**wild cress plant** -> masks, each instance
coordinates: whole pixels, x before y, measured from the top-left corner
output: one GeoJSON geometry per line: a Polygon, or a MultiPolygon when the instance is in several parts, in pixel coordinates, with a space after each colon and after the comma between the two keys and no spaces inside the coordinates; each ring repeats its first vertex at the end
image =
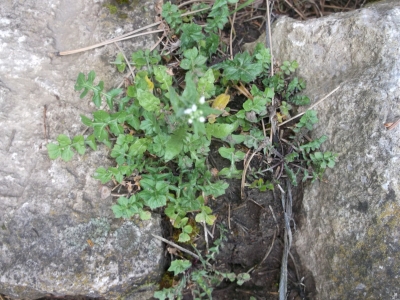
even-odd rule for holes
{"type": "MultiPolygon", "coordinates": [[[[238,0],[216,0],[207,16],[202,15],[207,21],[205,28],[194,23],[190,17],[183,18],[178,7],[168,2],[164,4],[162,15],[170,27],[171,33],[179,37],[181,46],[177,53],[180,61],[180,74],[184,73],[184,87],[177,85],[174,80],[172,70],[164,66],[159,51],[139,50],[132,54],[130,64],[136,67],[134,82],[125,89],[113,89],[106,92],[102,80],[95,84],[96,74],[92,70],[87,76],[80,72],[74,90],[81,91],[80,99],[90,95],[96,107],[100,108],[103,100],[107,105],[107,110],[96,110],[91,117],[81,115],[81,122],[92,129],[92,133],[86,136],[78,135],[71,139],[65,135],[58,135],[57,142],[46,145],[51,159],[61,158],[65,161],[71,160],[75,150],[81,155],[85,155],[86,145],[95,150],[100,142],[110,149],[110,156],[115,159],[115,167],[98,167],[93,176],[104,184],[113,181],[128,187],[129,194],[120,197],[112,208],[116,217],[128,219],[137,214],[143,220],[151,218],[150,211],[162,208],[175,227],[181,229],[178,242],[190,242],[193,229],[189,221],[189,214],[193,214],[197,222],[213,225],[216,219],[207,203],[208,199],[214,199],[224,194],[229,184],[220,178],[241,178],[243,172],[237,168],[237,163],[243,161],[246,155],[244,149],[257,149],[265,139],[261,120],[268,120],[273,98],[280,104],[276,122],[289,118],[292,105],[307,105],[310,101],[308,97],[296,95],[305,88],[305,82],[292,75],[298,65],[296,61],[284,63],[272,77],[268,75],[271,62],[270,51],[262,44],[258,44],[252,56],[246,52],[236,54],[234,58],[209,67],[212,58],[220,47],[224,47],[217,34],[227,24],[229,13],[228,5],[238,0]],[[221,156],[230,161],[229,165],[216,173],[210,166],[207,159],[210,153],[210,146],[213,138],[223,142],[218,151],[221,156]],[[235,112],[229,110],[229,90],[242,85],[247,92],[242,108],[235,112]],[[131,186],[136,186],[136,190],[129,190],[131,186]]],[[[321,178],[326,168],[334,166],[336,155],[330,152],[315,152],[325,140],[325,136],[304,144],[303,136],[318,120],[315,111],[310,110],[305,113],[293,128],[293,152],[284,154],[282,162],[286,174],[295,185],[301,170],[304,181],[312,175],[312,179],[321,178]]],[[[274,188],[274,184],[261,178],[263,173],[259,172],[259,177],[249,186],[263,191],[274,188]]],[[[191,266],[190,262],[177,261],[170,266],[176,274],[184,273],[191,266]]],[[[124,72],[127,66],[120,53],[113,62],[120,72],[124,72]]],[[[193,273],[192,277],[197,276],[203,281],[210,282],[204,274],[193,273]]],[[[211,291],[198,285],[206,296],[211,291]]],[[[204,8],[206,4],[200,4],[196,8],[204,8]]]]}

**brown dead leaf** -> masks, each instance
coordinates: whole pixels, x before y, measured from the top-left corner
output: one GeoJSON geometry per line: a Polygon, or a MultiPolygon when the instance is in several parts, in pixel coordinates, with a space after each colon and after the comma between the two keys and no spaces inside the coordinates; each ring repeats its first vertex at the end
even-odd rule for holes
{"type": "Polygon", "coordinates": [[[179,254],[178,251],[178,249],[177,248],[169,247],[168,246],[167,250],[169,254],[176,256],[179,254]]]}

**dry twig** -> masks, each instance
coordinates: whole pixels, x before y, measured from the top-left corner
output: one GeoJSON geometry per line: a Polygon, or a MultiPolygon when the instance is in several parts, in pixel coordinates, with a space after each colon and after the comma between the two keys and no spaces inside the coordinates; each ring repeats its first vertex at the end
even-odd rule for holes
{"type": "Polygon", "coordinates": [[[152,235],[152,236],[159,240],[172,246],[180,250],[181,251],[186,253],[192,256],[197,259],[200,259],[200,257],[196,254],[172,242],[157,235],[153,234],[152,235]]]}
{"type": "Polygon", "coordinates": [[[320,100],[318,101],[307,109],[307,110],[301,113],[300,113],[293,117],[289,119],[284,122],[283,122],[278,125],[279,127],[301,116],[307,112],[309,110],[310,110],[326,99],[330,96],[340,88],[340,85],[337,87],[320,100]]]}

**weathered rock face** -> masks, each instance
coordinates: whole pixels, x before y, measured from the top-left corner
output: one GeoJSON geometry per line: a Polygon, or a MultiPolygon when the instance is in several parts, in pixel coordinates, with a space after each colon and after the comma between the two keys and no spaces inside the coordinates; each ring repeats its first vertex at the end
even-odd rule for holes
{"type": "MultiPolygon", "coordinates": [[[[49,53],[85,47],[139,28],[154,22],[154,0],[136,1],[124,9],[124,20],[110,14],[103,1],[29,0],[21,2],[5,1],[0,5],[0,122],[2,135],[0,146],[0,293],[16,298],[35,299],[46,294],[102,296],[111,299],[131,291],[136,293],[135,299],[149,299],[149,294],[138,293],[134,290],[151,291],[160,274],[163,262],[161,243],[152,239],[150,233],[160,234],[160,219],[154,215],[152,220],[144,222],[128,222],[112,219],[110,187],[103,186],[91,177],[98,166],[109,166],[108,150],[103,147],[95,153],[89,151],[83,156],[76,155],[72,162],[50,161],[47,154],[46,144],[62,133],[72,137],[83,132],[85,128],[80,121],[80,114],[90,115],[93,105],[89,99],[80,100],[74,86],[78,73],[95,70],[99,79],[105,80],[106,89],[117,85],[124,79],[109,62],[114,60],[118,49],[113,45],[74,55],[62,57],[50,57],[49,53]]],[[[146,36],[121,43],[128,57],[135,49],[149,47],[153,44],[154,36],[146,36]]]]}
{"type": "Polygon", "coordinates": [[[317,138],[325,133],[329,138],[323,148],[339,153],[339,161],[334,169],[327,172],[327,182],[316,183],[306,188],[304,198],[304,219],[301,227],[296,234],[296,247],[304,264],[313,273],[318,293],[317,299],[400,299],[399,275],[400,263],[400,187],[399,183],[400,165],[400,126],[388,131],[383,124],[399,120],[400,113],[400,3],[396,1],[378,3],[365,9],[304,22],[283,18],[276,23],[273,33],[275,55],[280,61],[297,59],[300,66],[299,73],[308,83],[307,93],[314,102],[341,84],[340,89],[316,108],[320,122],[313,134],[317,138]]]}

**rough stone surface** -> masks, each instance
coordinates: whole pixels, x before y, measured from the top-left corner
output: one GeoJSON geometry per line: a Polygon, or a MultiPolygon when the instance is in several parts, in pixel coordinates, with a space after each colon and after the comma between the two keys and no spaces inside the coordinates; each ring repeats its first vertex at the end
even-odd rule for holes
{"type": "Polygon", "coordinates": [[[383,124],[398,120],[400,115],[400,4],[397,0],[377,3],[365,9],[302,22],[286,18],[279,19],[274,27],[273,36],[275,55],[280,61],[297,59],[300,66],[298,75],[306,79],[308,87],[305,93],[315,102],[340,84],[340,89],[316,108],[320,122],[313,133],[315,138],[325,134],[330,138],[324,145],[324,149],[339,153],[339,161],[334,170],[327,172],[327,182],[317,182],[305,189],[303,209],[304,219],[295,236],[295,245],[303,263],[314,275],[317,291],[316,299],[400,299],[400,186],[399,182],[400,166],[400,125],[389,132],[383,124]]]}
{"type": "MultiPolygon", "coordinates": [[[[85,47],[139,28],[154,22],[154,0],[134,1],[123,9],[125,14],[110,14],[103,1],[35,0],[7,1],[0,4],[0,123],[1,129],[0,156],[0,293],[16,298],[35,299],[46,294],[102,296],[110,300],[131,291],[136,294],[135,299],[150,298],[137,291],[152,291],[154,282],[158,281],[163,263],[162,244],[150,237],[150,233],[161,234],[160,220],[156,215],[149,221],[143,222],[114,220],[111,208],[110,187],[102,185],[91,177],[97,167],[111,165],[107,149],[101,146],[98,152],[88,152],[83,156],[76,155],[71,162],[49,161],[45,144],[54,140],[60,132],[72,136],[82,133],[85,129],[80,120],[80,114],[90,115],[94,107],[89,98],[80,100],[74,86],[78,73],[95,70],[98,78],[104,80],[107,89],[118,84],[124,79],[109,62],[113,61],[118,49],[113,45],[69,56],[57,57],[48,53],[85,47]]],[[[154,36],[144,36],[121,43],[127,55],[136,49],[150,47],[154,42],[154,36]]]]}

